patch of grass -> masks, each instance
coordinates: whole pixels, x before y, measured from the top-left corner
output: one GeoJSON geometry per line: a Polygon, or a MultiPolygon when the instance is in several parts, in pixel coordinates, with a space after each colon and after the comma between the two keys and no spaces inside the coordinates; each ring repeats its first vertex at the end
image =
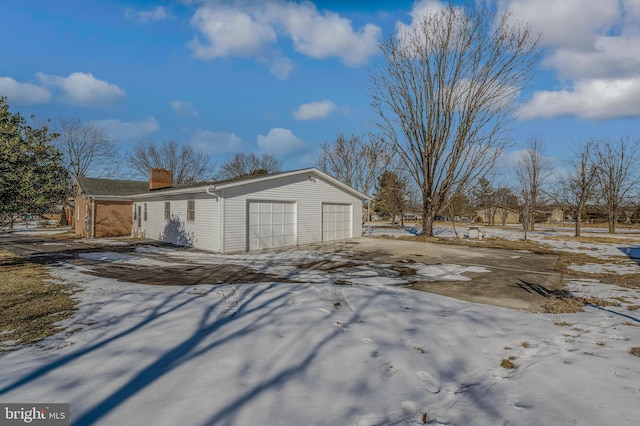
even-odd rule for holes
{"type": "Polygon", "coordinates": [[[511,347],[507,346],[504,346],[504,349],[507,350],[511,350],[511,347]]]}
{"type": "Polygon", "coordinates": [[[554,320],[554,325],[559,326],[570,326],[571,324],[563,320],[556,320],[555,322],[554,320]]]}
{"type": "MultiPolygon", "coordinates": [[[[16,256],[5,250],[0,250],[0,335],[3,341],[12,341],[13,344],[18,345],[34,343],[61,330],[54,324],[72,315],[75,309],[76,301],[71,298],[73,291],[67,286],[48,282],[49,277],[44,266],[24,262],[20,257],[16,256]]],[[[8,349],[0,348],[2,352],[8,349]]]]}
{"type": "Polygon", "coordinates": [[[509,359],[502,359],[501,364],[500,362],[501,367],[505,368],[506,369],[515,369],[515,364],[509,359]]]}
{"type": "Polygon", "coordinates": [[[625,321],[627,322],[623,322],[622,325],[633,326],[637,326],[637,324],[631,321],[625,321]]]}
{"type": "Polygon", "coordinates": [[[640,309],[640,305],[631,305],[626,308],[630,311],[634,311],[640,309]]]}
{"type": "Polygon", "coordinates": [[[530,346],[530,344],[526,341],[525,341],[521,343],[521,346],[524,348],[529,348],[530,346]]]}
{"type": "Polygon", "coordinates": [[[582,312],[585,305],[594,305],[599,307],[614,306],[616,303],[595,297],[585,297],[573,296],[569,294],[564,295],[560,294],[558,295],[553,295],[548,297],[546,302],[542,306],[545,313],[559,314],[564,313],[573,313],[582,312]]]}
{"type": "Polygon", "coordinates": [[[631,354],[635,356],[636,356],[640,357],[640,347],[632,347],[629,352],[631,354]]]}
{"type": "Polygon", "coordinates": [[[601,347],[605,346],[605,343],[600,341],[595,343],[597,344],[597,345],[601,347]]]}

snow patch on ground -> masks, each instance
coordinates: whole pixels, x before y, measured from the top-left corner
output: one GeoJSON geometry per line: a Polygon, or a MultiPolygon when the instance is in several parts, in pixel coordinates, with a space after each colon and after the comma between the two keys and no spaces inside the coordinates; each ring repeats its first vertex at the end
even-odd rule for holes
{"type": "MultiPolygon", "coordinates": [[[[422,424],[425,419],[431,424],[557,424],[570,425],[595,424],[635,425],[640,417],[640,360],[628,351],[640,341],[639,312],[627,309],[640,299],[640,291],[604,285],[594,280],[571,281],[571,292],[605,296],[621,303],[604,309],[588,306],[583,313],[559,315],[526,313],[400,288],[403,277],[393,274],[388,265],[364,263],[339,273],[309,269],[295,271],[295,265],[321,257],[343,262],[341,257],[302,250],[289,253],[264,253],[223,256],[181,251],[180,256],[204,263],[233,262],[310,279],[302,284],[265,283],[246,285],[149,286],[96,277],[63,262],[50,269],[59,282],[80,287],[78,312],[61,324],[76,333],[60,333],[39,344],[0,354],[0,400],[7,402],[41,401],[70,402],[72,424],[269,424],[360,425],[422,424]],[[503,359],[511,359],[516,369],[508,370],[499,365],[503,359]],[[352,285],[335,285],[340,279],[348,279],[352,285]]],[[[488,272],[451,265],[411,264],[426,277],[488,272]]],[[[95,261],[132,262],[131,257],[105,252],[92,255],[95,261]]],[[[173,251],[164,249],[155,253],[171,257],[173,251]]]]}

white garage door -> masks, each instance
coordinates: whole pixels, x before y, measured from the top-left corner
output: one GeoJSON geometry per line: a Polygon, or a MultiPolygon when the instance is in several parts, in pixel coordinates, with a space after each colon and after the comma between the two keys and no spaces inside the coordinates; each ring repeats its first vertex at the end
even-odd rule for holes
{"type": "Polygon", "coordinates": [[[352,234],[351,229],[352,220],[351,205],[339,204],[330,204],[326,203],[322,205],[322,219],[323,241],[328,241],[351,238],[352,234]]]}
{"type": "Polygon", "coordinates": [[[296,226],[295,203],[291,202],[265,201],[249,201],[249,207],[248,240],[249,250],[280,247],[294,245],[296,244],[296,226]]]}

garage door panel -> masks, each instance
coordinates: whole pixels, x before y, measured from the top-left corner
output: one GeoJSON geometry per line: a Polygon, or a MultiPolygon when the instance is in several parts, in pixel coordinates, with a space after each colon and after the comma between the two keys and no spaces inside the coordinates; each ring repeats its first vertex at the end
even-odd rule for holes
{"type": "Polygon", "coordinates": [[[249,201],[248,246],[248,250],[253,250],[276,247],[280,247],[296,244],[296,226],[295,203],[291,202],[277,201],[249,201]]]}
{"type": "Polygon", "coordinates": [[[328,241],[351,238],[352,234],[352,215],[351,211],[352,206],[347,204],[340,204],[326,203],[322,205],[322,231],[323,241],[328,241]]]}

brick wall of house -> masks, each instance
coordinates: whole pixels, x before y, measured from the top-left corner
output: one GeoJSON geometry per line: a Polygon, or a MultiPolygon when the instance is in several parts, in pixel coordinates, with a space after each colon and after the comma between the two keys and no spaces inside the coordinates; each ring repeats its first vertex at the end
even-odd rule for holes
{"type": "Polygon", "coordinates": [[[95,206],[96,210],[95,227],[95,237],[98,238],[104,237],[125,236],[131,235],[132,219],[132,203],[129,201],[96,201],[95,206]]]}
{"type": "MultiPolygon", "coordinates": [[[[93,236],[97,238],[131,235],[132,217],[132,202],[128,201],[100,200],[96,200],[95,205],[96,215],[94,221],[95,228],[93,236]]],[[[75,198],[75,208],[73,214],[73,218],[74,228],[76,235],[84,237],[91,237],[91,229],[92,201],[78,192],[75,198]]]]}

